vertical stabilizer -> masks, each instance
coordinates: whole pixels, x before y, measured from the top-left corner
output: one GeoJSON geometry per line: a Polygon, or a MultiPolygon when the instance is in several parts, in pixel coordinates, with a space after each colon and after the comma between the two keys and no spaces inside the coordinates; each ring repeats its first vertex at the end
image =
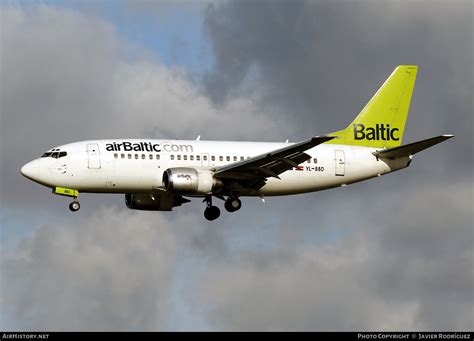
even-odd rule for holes
{"type": "Polygon", "coordinates": [[[340,144],[360,146],[387,148],[392,148],[401,145],[413,91],[417,74],[418,66],[414,65],[401,65],[396,68],[390,76],[371,99],[352,123],[348,127],[342,130],[329,135],[340,137],[325,143],[329,144],[340,144]]]}

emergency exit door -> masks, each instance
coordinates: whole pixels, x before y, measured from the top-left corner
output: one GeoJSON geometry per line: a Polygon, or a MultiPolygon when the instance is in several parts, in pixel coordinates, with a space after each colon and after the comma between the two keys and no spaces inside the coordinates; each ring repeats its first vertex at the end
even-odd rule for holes
{"type": "Polygon", "coordinates": [[[100,169],[101,167],[100,158],[100,154],[98,144],[87,144],[88,162],[88,168],[91,169],[100,169]]]}
{"type": "Polygon", "coordinates": [[[344,151],[340,150],[335,150],[335,175],[338,176],[344,176],[345,174],[345,156],[344,151]]]}

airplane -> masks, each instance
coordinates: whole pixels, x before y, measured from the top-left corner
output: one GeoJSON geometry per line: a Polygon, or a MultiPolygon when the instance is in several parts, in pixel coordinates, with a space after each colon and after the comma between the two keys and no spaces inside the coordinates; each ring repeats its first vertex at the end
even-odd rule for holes
{"type": "Polygon", "coordinates": [[[264,201],[265,197],[289,195],[312,192],[343,186],[383,175],[408,167],[416,153],[453,137],[446,134],[403,145],[402,140],[418,69],[417,65],[399,65],[392,73],[349,126],[337,132],[313,137],[298,143],[279,142],[203,141],[199,137],[195,140],[127,139],[91,140],[66,144],[50,149],[39,158],[24,165],[21,169],[22,176],[52,189],[53,194],[71,197],[70,210],[74,212],[80,209],[78,198],[79,193],[119,193],[125,195],[125,203],[128,208],[138,210],[169,211],[188,202],[193,198],[202,198],[205,203],[204,217],[211,221],[220,217],[220,209],[213,204],[213,198],[222,199],[227,212],[237,212],[242,206],[241,197],[259,197],[264,201]]]}

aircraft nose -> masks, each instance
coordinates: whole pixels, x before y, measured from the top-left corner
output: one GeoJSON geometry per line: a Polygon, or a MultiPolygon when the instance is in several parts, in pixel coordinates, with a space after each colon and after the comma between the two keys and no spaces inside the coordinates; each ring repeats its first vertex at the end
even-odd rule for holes
{"type": "Polygon", "coordinates": [[[37,180],[39,177],[40,169],[39,165],[40,161],[36,159],[24,165],[21,169],[21,174],[27,178],[28,178],[32,180],[37,180]]]}

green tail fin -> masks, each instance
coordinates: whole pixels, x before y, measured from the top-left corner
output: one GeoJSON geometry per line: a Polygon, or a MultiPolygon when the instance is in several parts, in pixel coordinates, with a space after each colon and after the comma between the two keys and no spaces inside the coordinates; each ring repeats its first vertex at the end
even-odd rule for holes
{"type": "Polygon", "coordinates": [[[418,66],[412,65],[401,65],[396,68],[390,76],[371,99],[352,123],[348,127],[343,130],[330,134],[332,136],[338,136],[339,138],[326,142],[326,144],[340,144],[371,147],[393,148],[401,145],[406,121],[417,74],[418,66]]]}

